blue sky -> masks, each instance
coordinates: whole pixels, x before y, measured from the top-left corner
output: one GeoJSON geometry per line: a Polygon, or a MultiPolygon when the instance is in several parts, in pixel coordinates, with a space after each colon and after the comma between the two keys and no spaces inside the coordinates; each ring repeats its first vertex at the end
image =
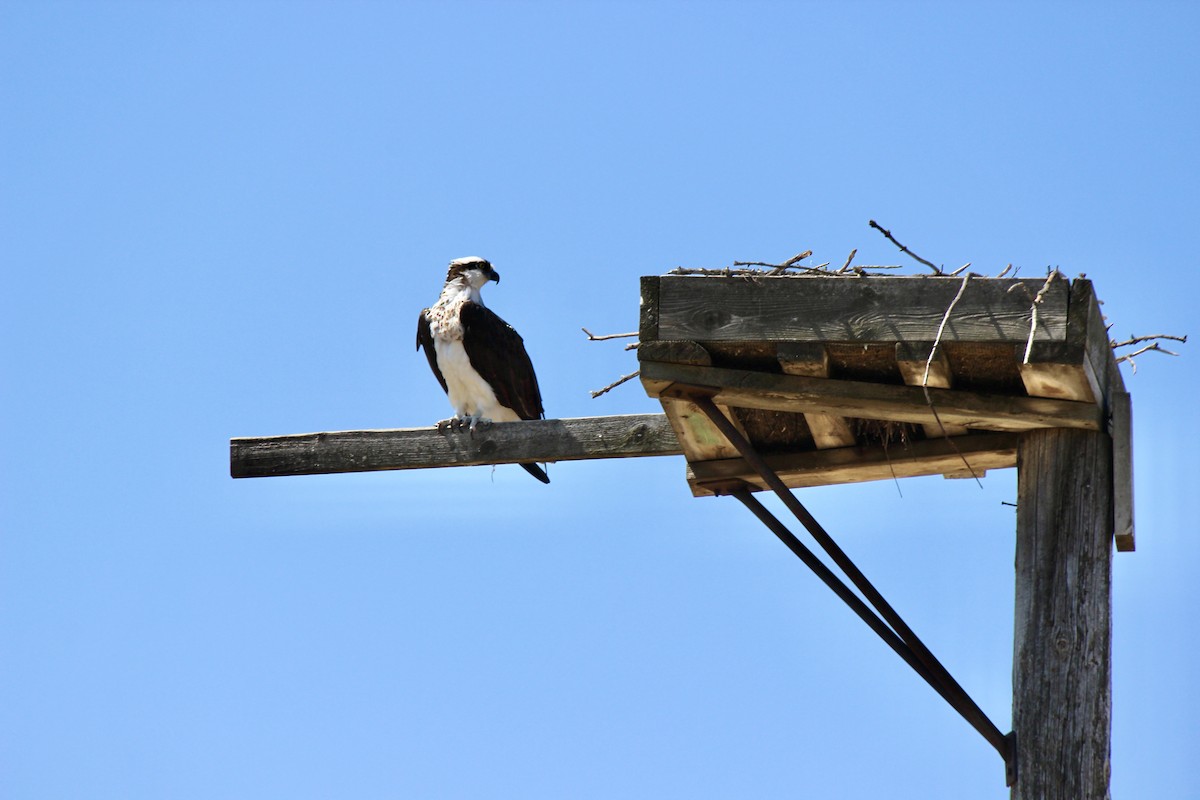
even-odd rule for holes
{"type": "MultiPolygon", "coordinates": [[[[991,749],[734,501],[690,498],[679,459],[557,464],[548,488],[512,467],[234,481],[227,476],[229,437],[431,424],[449,409],[412,342],[417,311],[435,299],[450,258],[483,254],[505,277],[487,301],[522,332],[537,366],[550,417],[655,411],[635,383],[593,401],[587,392],[634,368],[620,344],[585,343],[579,326],[606,333],[636,328],[639,275],[816,251],[815,261],[903,262],[866,221],[874,217],[925,258],[993,275],[1010,262],[1037,276],[1051,266],[1094,279],[1115,335],[1195,332],[1199,15],[1192,4],[132,3],[9,2],[0,7],[0,407],[7,425],[0,467],[0,783],[9,798],[1006,797],[1002,765],[991,749]]],[[[1115,557],[1113,796],[1184,797],[1195,791],[1196,680],[1200,505],[1190,480],[1200,439],[1181,402],[1200,388],[1190,343],[1179,360],[1148,354],[1126,378],[1134,397],[1138,552],[1115,557]]],[[[1011,469],[974,482],[923,479],[804,491],[803,500],[994,720],[1008,730],[1010,699],[1015,475],[1011,469]]]]}

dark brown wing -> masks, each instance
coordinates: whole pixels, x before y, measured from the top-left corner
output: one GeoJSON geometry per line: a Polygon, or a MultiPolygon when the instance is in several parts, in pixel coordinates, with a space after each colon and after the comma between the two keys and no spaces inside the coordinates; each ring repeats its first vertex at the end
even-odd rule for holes
{"type": "Polygon", "coordinates": [[[493,389],[500,403],[516,412],[521,419],[528,420],[545,418],[540,391],[533,366],[519,334],[496,314],[480,304],[468,302],[461,307],[460,319],[464,332],[464,346],[472,366],[493,389]]]}
{"type": "Polygon", "coordinates": [[[417,350],[423,348],[430,366],[436,378],[444,391],[448,391],[447,384],[438,366],[435,347],[430,325],[427,316],[428,309],[423,309],[420,314],[417,328],[416,343],[417,350]]]}

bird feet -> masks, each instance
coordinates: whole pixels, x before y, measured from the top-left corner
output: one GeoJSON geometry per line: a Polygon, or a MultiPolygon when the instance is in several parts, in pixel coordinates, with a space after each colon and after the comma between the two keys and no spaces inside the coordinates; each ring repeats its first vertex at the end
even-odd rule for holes
{"type": "Polygon", "coordinates": [[[465,427],[472,436],[477,428],[485,429],[492,424],[492,420],[481,415],[471,415],[470,414],[437,421],[436,428],[439,433],[444,434],[450,431],[461,432],[465,427]]]}

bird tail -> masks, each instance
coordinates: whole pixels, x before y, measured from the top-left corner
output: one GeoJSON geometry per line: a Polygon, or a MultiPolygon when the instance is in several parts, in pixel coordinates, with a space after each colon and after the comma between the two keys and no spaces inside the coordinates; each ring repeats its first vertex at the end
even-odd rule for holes
{"type": "Polygon", "coordinates": [[[543,483],[547,484],[551,481],[545,471],[536,463],[520,463],[520,466],[526,470],[531,475],[543,483]]]}

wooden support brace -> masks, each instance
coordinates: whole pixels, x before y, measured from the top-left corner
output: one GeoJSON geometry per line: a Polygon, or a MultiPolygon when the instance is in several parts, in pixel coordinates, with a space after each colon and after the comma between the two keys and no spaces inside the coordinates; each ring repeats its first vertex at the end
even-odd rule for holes
{"type": "Polygon", "coordinates": [[[1066,335],[1060,339],[1034,337],[1031,343],[1016,348],[1015,355],[1026,390],[1030,396],[1054,398],[1102,404],[1107,393],[1108,360],[1111,355],[1102,315],[1090,281],[1078,278],[1071,285],[1068,301],[1066,335]]]}
{"type": "MultiPolygon", "coordinates": [[[[737,456],[737,451],[703,413],[691,401],[680,399],[668,399],[664,397],[661,400],[664,410],[683,452],[691,458],[704,460],[729,458],[737,456]]],[[[718,405],[718,408],[744,436],[745,431],[729,407],[718,405]]]]}
{"type": "Polygon", "coordinates": [[[1118,551],[1126,552],[1135,551],[1133,479],[1132,428],[1131,396],[1125,392],[1115,392],[1112,397],[1113,499],[1114,540],[1118,551]]]}
{"type": "MultiPolygon", "coordinates": [[[[830,378],[829,354],[823,344],[815,343],[783,342],[777,346],[777,357],[784,374],[815,378],[830,378]]],[[[804,414],[805,419],[818,449],[840,448],[855,445],[856,438],[845,418],[838,415],[813,412],[804,414]]]]}
{"type": "Polygon", "coordinates": [[[1054,398],[1094,403],[1099,395],[1098,382],[1087,361],[1082,356],[1082,351],[1075,352],[1068,346],[1061,343],[1035,343],[1030,354],[1030,361],[1024,361],[1024,346],[1017,346],[1016,352],[1021,378],[1029,396],[1054,398]]]}
{"type": "Polygon", "coordinates": [[[942,422],[974,429],[1016,432],[1048,427],[1101,430],[1101,410],[1090,404],[1049,399],[987,395],[967,391],[899,386],[833,379],[816,379],[751,371],[691,366],[642,361],[642,383],[654,397],[668,393],[672,384],[711,388],[713,401],[730,406],[784,411],[817,412],[864,418],[930,424],[937,423],[925,397],[926,390],[932,398],[942,422]]]}
{"type": "MultiPolygon", "coordinates": [[[[706,460],[732,457],[737,455],[737,451],[721,434],[706,416],[691,402],[683,399],[674,400],[660,397],[663,408],[683,450],[690,458],[706,460]]],[[[647,343],[638,349],[639,360],[653,360],[697,366],[712,366],[711,355],[700,344],[689,341],[657,341],[647,343]]],[[[719,406],[723,414],[744,434],[740,423],[730,408],[726,406],[719,406]]]]}
{"type": "MultiPolygon", "coordinates": [[[[986,470],[1016,467],[1017,434],[997,433],[958,437],[953,447],[944,437],[914,442],[904,447],[853,447],[794,453],[765,455],[764,460],[789,488],[798,488],[949,473],[964,469],[963,458],[977,474],[982,475],[986,470]]],[[[688,477],[694,496],[705,496],[724,493],[728,486],[744,485],[755,491],[765,490],[766,486],[750,466],[741,457],[722,460],[690,463],[688,477]]]]}

